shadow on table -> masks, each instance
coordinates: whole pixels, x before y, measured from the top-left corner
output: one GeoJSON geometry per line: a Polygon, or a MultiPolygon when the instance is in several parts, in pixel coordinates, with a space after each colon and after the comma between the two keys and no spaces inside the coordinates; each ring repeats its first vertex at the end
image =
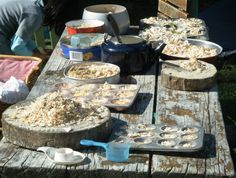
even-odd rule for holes
{"type": "Polygon", "coordinates": [[[120,79],[120,83],[131,84],[136,84],[137,82],[135,78],[131,76],[133,75],[137,76],[141,76],[146,75],[144,76],[151,75],[156,75],[156,70],[150,70],[151,66],[150,67],[146,69],[143,71],[127,75],[121,74],[120,79]]]}
{"type": "MultiPolygon", "coordinates": [[[[149,154],[134,154],[132,153],[130,154],[127,162],[114,162],[107,160],[106,159],[105,149],[104,149],[97,147],[92,147],[88,150],[84,150],[83,153],[88,154],[92,154],[96,153],[97,155],[97,160],[98,158],[101,162],[101,165],[105,166],[107,165],[111,166],[112,165],[126,165],[132,163],[142,163],[144,164],[148,162],[149,160],[149,154]]],[[[91,159],[88,157],[86,157],[84,161],[79,164],[82,165],[87,165],[91,163],[91,159]]]]}
{"type": "Polygon", "coordinates": [[[120,79],[120,83],[125,84],[137,84],[137,80],[133,77],[129,75],[127,76],[121,76],[120,79]]]}
{"type": "Polygon", "coordinates": [[[82,161],[84,162],[79,163],[79,165],[89,165],[91,163],[91,159],[87,157],[84,157],[86,158],[82,161]]]}
{"type": "Polygon", "coordinates": [[[129,157],[127,161],[128,162],[114,162],[107,160],[102,161],[101,164],[101,165],[106,166],[110,166],[114,165],[119,166],[130,164],[136,164],[138,163],[147,164],[149,160],[149,155],[145,155],[131,154],[133,155],[129,155],[129,157]]]}

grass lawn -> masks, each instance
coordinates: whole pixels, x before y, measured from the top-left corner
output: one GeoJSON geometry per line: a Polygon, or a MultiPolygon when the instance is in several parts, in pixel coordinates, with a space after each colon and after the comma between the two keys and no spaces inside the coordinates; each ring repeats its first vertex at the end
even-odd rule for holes
{"type": "Polygon", "coordinates": [[[225,63],[222,69],[219,71],[218,76],[219,96],[220,101],[222,109],[225,125],[226,128],[227,138],[230,146],[232,158],[233,158],[235,169],[236,167],[236,58],[231,58],[233,59],[228,59],[225,63]]]}

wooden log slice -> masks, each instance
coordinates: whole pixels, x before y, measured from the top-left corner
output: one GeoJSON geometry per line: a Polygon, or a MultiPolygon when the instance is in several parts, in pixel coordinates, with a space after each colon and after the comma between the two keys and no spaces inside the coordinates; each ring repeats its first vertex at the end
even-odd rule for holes
{"type": "Polygon", "coordinates": [[[20,121],[20,114],[16,113],[17,108],[22,107],[27,107],[33,101],[29,100],[28,101],[24,101],[17,104],[11,106],[3,113],[2,118],[2,133],[6,140],[14,144],[24,147],[28,148],[35,149],[42,146],[61,147],[69,147],[75,149],[81,149],[80,142],[81,139],[91,139],[101,141],[106,141],[111,133],[111,124],[110,113],[109,109],[103,106],[98,106],[102,108],[102,118],[98,120],[87,120],[83,122],[79,122],[75,124],[63,126],[44,127],[38,126],[31,126],[24,123],[20,121]]]}
{"type": "MultiPolygon", "coordinates": [[[[161,85],[164,87],[171,89],[187,91],[200,91],[211,88],[214,84],[216,81],[216,77],[217,71],[214,65],[204,62],[200,62],[205,65],[205,69],[201,71],[198,70],[194,71],[181,70],[181,67],[180,69],[172,67],[171,65],[167,65],[163,64],[162,66],[161,73],[161,85]]],[[[174,60],[176,61],[168,61],[168,62],[179,65],[180,61],[178,60],[174,60]]]]}

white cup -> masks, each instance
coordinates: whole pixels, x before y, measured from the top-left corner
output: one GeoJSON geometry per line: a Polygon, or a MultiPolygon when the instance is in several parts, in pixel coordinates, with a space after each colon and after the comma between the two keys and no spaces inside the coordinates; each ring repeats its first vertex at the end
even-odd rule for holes
{"type": "Polygon", "coordinates": [[[55,150],[54,160],[57,161],[64,162],[62,161],[67,161],[73,157],[73,150],[70,148],[59,148],[55,150]]]}

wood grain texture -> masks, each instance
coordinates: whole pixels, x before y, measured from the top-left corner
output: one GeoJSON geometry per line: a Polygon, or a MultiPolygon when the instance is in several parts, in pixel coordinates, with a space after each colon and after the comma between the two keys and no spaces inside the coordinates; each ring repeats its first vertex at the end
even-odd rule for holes
{"type": "Polygon", "coordinates": [[[161,0],[159,0],[158,8],[158,12],[159,11],[163,14],[171,18],[187,18],[188,14],[188,13],[184,11],[180,11],[182,10],[180,9],[176,7],[175,7],[169,3],[165,1],[161,0]]]}
{"type": "MultiPolygon", "coordinates": [[[[105,160],[104,150],[98,148],[90,149],[87,148],[81,151],[87,156],[86,160],[81,164],[73,166],[63,166],[55,165],[47,159],[43,153],[24,149],[17,146],[13,146],[5,141],[0,141],[0,156],[6,159],[1,165],[1,169],[0,173],[1,177],[77,177],[89,178],[100,177],[112,177],[116,178],[123,177],[138,177],[142,178],[149,177],[149,169],[150,171],[149,162],[150,158],[149,154],[144,153],[140,154],[135,154],[131,153],[127,163],[116,163],[105,160]],[[6,150],[8,147],[13,149],[6,150]]],[[[155,65],[143,75],[129,76],[122,79],[122,83],[136,83],[141,85],[140,91],[133,105],[125,111],[119,112],[113,110],[111,114],[112,116],[112,122],[113,132],[119,131],[120,127],[124,125],[128,122],[133,123],[152,123],[155,87],[155,83],[156,65],[155,65]]],[[[51,90],[56,81],[60,81],[61,73],[60,71],[69,64],[67,60],[60,56],[58,45],[57,46],[35,85],[32,89],[28,97],[30,99],[41,95],[51,90]]],[[[113,140],[112,135],[116,134],[111,134],[110,140],[113,140]]]]}
{"type": "Polygon", "coordinates": [[[216,82],[216,77],[217,71],[214,65],[204,62],[201,63],[206,69],[200,71],[200,69],[195,71],[191,71],[185,70],[182,68],[177,68],[179,67],[174,68],[170,64],[173,64],[178,66],[183,61],[177,60],[169,60],[168,62],[169,64],[167,65],[164,63],[161,72],[161,77],[160,82],[162,86],[171,89],[175,90],[192,91],[202,91],[211,88],[216,82]]]}
{"type": "MultiPolygon", "coordinates": [[[[70,169],[69,174],[72,177],[100,177],[113,177],[117,178],[122,177],[140,177],[140,178],[149,176],[149,154],[130,154],[129,159],[127,163],[115,163],[108,161],[104,159],[104,152],[97,149],[87,155],[90,161],[88,165],[81,167],[76,166],[76,169],[70,169]]],[[[130,76],[126,78],[123,78],[122,83],[136,83],[141,85],[140,91],[133,105],[128,109],[124,111],[120,112],[112,111],[113,128],[113,132],[111,135],[110,141],[114,139],[115,132],[119,132],[120,127],[126,125],[127,122],[132,123],[151,123],[152,119],[153,107],[154,98],[153,97],[155,89],[155,77],[154,73],[155,69],[154,67],[146,74],[149,76],[148,78],[144,75],[130,76]]]]}
{"type": "Polygon", "coordinates": [[[188,0],[167,0],[167,1],[176,6],[186,11],[187,11],[187,7],[188,3],[187,4],[188,0]]]}
{"type": "MultiPolygon", "coordinates": [[[[217,86],[215,86],[210,90],[203,92],[191,92],[174,90],[163,88],[158,81],[157,96],[157,113],[156,124],[168,124],[173,125],[177,124],[182,125],[194,125],[201,126],[205,129],[204,145],[203,149],[198,152],[190,154],[178,154],[166,155],[154,154],[152,158],[152,169],[151,171],[152,177],[170,177],[209,177],[216,177],[227,176],[231,177],[235,174],[232,159],[230,153],[229,146],[226,137],[223,119],[220,106],[218,99],[217,86]]],[[[160,75],[158,79],[160,80],[160,75]]]]}
{"type": "MultiPolygon", "coordinates": [[[[8,122],[3,115],[3,134],[6,140],[10,142],[26,148],[35,149],[42,146],[61,147],[68,147],[74,149],[80,149],[81,145],[79,144],[78,140],[85,138],[88,139],[92,139],[100,141],[104,141],[108,139],[108,138],[111,133],[111,120],[109,119],[102,123],[97,125],[98,124],[91,125],[91,128],[81,130],[74,127],[73,131],[67,132],[62,130],[44,129],[39,129],[41,128],[36,129],[33,127],[28,127],[22,126],[8,122]]],[[[79,129],[79,124],[78,126],[79,129]]]]}
{"type": "Polygon", "coordinates": [[[167,15],[162,13],[163,12],[157,12],[157,16],[161,18],[169,18],[171,17],[167,15]]]}
{"type": "MultiPolygon", "coordinates": [[[[32,177],[54,177],[58,178],[63,177],[68,177],[72,178],[77,177],[89,178],[100,177],[105,178],[111,177],[118,178],[135,177],[133,178],[168,177],[209,177],[232,176],[234,172],[233,166],[225,133],[223,121],[217,94],[217,87],[212,88],[210,91],[202,92],[193,92],[177,91],[160,87],[160,81],[156,87],[155,66],[143,75],[128,76],[122,79],[121,83],[136,83],[141,85],[140,91],[133,105],[129,109],[119,112],[111,109],[113,134],[111,135],[110,140],[114,138],[115,132],[119,131],[120,127],[128,123],[152,123],[153,113],[156,112],[157,116],[156,124],[162,123],[173,124],[193,124],[204,127],[206,133],[204,141],[204,149],[198,153],[189,154],[157,153],[151,154],[143,152],[131,152],[129,159],[127,163],[116,163],[105,160],[104,155],[104,150],[97,148],[88,148],[81,150],[87,157],[83,163],[72,166],[63,166],[55,165],[47,159],[44,153],[26,149],[10,144],[3,140],[0,143],[0,177],[15,177],[19,178],[32,177]],[[154,107],[156,101],[157,106],[154,107]]],[[[30,93],[28,98],[32,98],[43,94],[51,89],[55,81],[60,81],[61,73],[59,71],[68,65],[68,61],[60,56],[58,44],[38,80],[30,93]]]]}

